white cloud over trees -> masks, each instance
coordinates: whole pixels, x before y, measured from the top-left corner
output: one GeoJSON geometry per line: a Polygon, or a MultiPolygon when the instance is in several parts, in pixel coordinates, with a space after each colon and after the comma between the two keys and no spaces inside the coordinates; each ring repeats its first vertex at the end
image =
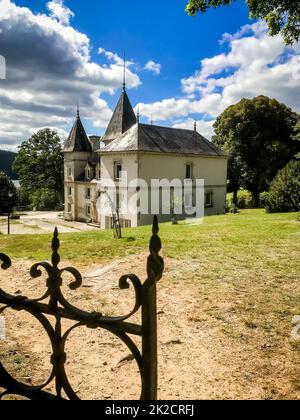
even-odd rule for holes
{"type": "MultiPolygon", "coordinates": [[[[66,135],[66,129],[73,121],[78,100],[80,101],[82,116],[88,118],[96,130],[106,127],[112,112],[102,94],[115,94],[122,84],[124,59],[114,52],[106,50],[103,45],[98,52],[106,62],[100,65],[91,58],[91,45],[89,37],[72,26],[73,12],[65,6],[62,0],[52,0],[47,3],[48,13],[35,14],[29,8],[16,6],[11,0],[0,0],[0,53],[6,60],[6,80],[0,80],[0,108],[1,112],[0,133],[0,148],[14,148],[39,128],[50,127],[66,135]]],[[[300,44],[287,48],[280,37],[268,37],[265,25],[261,22],[250,25],[246,25],[234,34],[224,34],[219,46],[225,51],[213,57],[203,59],[195,72],[178,82],[178,90],[172,97],[151,103],[143,102],[136,106],[142,117],[162,124],[185,128],[192,128],[195,119],[198,123],[198,130],[207,137],[212,137],[214,119],[227,107],[237,102],[244,97],[251,98],[261,94],[276,98],[300,113],[300,44]]],[[[146,70],[158,75],[161,71],[161,65],[151,59],[143,67],[129,59],[126,63],[126,82],[128,88],[137,88],[142,82],[139,73],[146,70]]]]}
{"type": "Polygon", "coordinates": [[[213,57],[203,59],[200,64],[200,69],[190,76],[181,80],[182,97],[163,99],[162,101],[149,104],[142,103],[138,105],[141,115],[158,121],[182,118],[181,122],[176,121],[176,126],[189,127],[195,118],[198,122],[199,131],[203,129],[211,135],[213,131],[212,126],[212,121],[229,106],[244,98],[252,98],[259,95],[267,95],[285,103],[300,113],[300,44],[289,47],[284,46],[281,36],[269,37],[264,23],[259,22],[252,25],[243,26],[235,35],[225,34],[221,42],[228,51],[213,57]]]}

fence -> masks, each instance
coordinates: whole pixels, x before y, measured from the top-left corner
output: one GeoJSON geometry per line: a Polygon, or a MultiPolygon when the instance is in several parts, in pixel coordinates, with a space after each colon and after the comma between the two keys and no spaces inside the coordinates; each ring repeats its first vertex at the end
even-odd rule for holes
{"type": "MultiPolygon", "coordinates": [[[[0,304],[5,305],[0,307],[0,315],[8,308],[18,311],[26,311],[39,321],[50,338],[52,349],[51,364],[53,365],[51,374],[47,382],[37,388],[22,383],[13,378],[5,369],[0,360],[0,387],[5,390],[0,395],[0,399],[8,395],[17,395],[33,400],[63,400],[63,391],[70,400],[79,400],[68,379],[65,369],[66,358],[65,347],[68,337],[73,330],[82,326],[93,329],[104,329],[114,334],[126,345],[132,354],[138,366],[141,377],[141,400],[157,400],[157,333],[156,284],[162,277],[164,269],[164,261],[159,255],[161,248],[161,241],[158,235],[159,229],[156,216],[153,223],[153,233],[150,243],[150,254],[147,261],[147,278],[143,285],[138,277],[132,274],[122,276],[119,281],[119,289],[128,289],[132,283],[135,293],[135,303],[133,309],[128,315],[119,317],[107,317],[95,312],[91,313],[83,311],[69,303],[65,298],[61,290],[63,273],[67,272],[73,276],[75,280],[68,286],[72,290],[77,290],[82,284],[82,276],[75,268],[69,267],[62,269],[58,268],[60,261],[58,232],[55,228],[52,244],[52,254],[51,263],[43,262],[33,265],[30,271],[31,278],[39,278],[42,274],[42,268],[48,275],[45,294],[39,299],[33,300],[23,296],[12,296],[0,289],[0,304]],[[141,326],[128,322],[141,308],[141,326]],[[63,334],[62,330],[62,323],[64,319],[74,321],[74,325],[63,334]],[[130,335],[141,337],[141,350],[137,347],[130,335]],[[44,389],[55,382],[56,395],[51,394],[44,389]],[[49,315],[54,325],[48,320],[49,315]]],[[[1,268],[5,270],[9,269],[11,265],[10,257],[0,253],[1,268]]]]}

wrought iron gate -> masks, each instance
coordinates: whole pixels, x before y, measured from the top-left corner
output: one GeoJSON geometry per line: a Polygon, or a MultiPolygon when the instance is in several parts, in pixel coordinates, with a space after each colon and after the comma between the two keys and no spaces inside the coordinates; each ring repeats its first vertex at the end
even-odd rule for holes
{"type": "MultiPolygon", "coordinates": [[[[51,374],[47,382],[40,386],[34,387],[22,383],[13,378],[5,369],[0,360],[0,387],[5,391],[0,395],[0,399],[7,395],[18,395],[34,400],[63,400],[63,391],[70,400],[79,400],[68,379],[65,369],[65,365],[67,358],[65,347],[69,334],[78,327],[83,326],[93,329],[102,328],[114,334],[129,348],[138,366],[141,377],[141,400],[157,400],[157,320],[156,297],[156,284],[162,277],[164,269],[164,261],[159,255],[161,248],[161,241],[158,235],[159,229],[156,216],[153,223],[153,233],[150,243],[150,253],[147,263],[147,280],[142,284],[139,278],[132,274],[122,276],[119,281],[119,289],[128,289],[132,283],[135,293],[135,304],[132,310],[128,315],[120,317],[107,317],[95,312],[91,313],[83,311],[69,303],[63,295],[61,290],[63,273],[67,272],[73,276],[75,280],[68,286],[72,290],[78,289],[82,284],[82,276],[74,267],[68,267],[61,270],[58,266],[60,262],[58,232],[55,228],[52,244],[52,256],[51,263],[43,262],[33,265],[30,271],[31,278],[39,278],[42,274],[41,268],[47,272],[47,290],[41,298],[33,300],[23,296],[12,296],[0,289],[0,304],[5,305],[0,307],[0,314],[8,308],[18,311],[27,311],[40,322],[50,338],[52,349],[51,363],[53,366],[51,374]],[[141,325],[133,324],[127,321],[141,308],[141,325]],[[74,321],[74,325],[62,334],[62,319],[74,321]],[[129,335],[140,336],[142,339],[142,347],[140,351],[129,335]],[[45,391],[45,387],[54,382],[57,394],[53,395],[45,391]],[[55,322],[53,327],[47,316],[52,316],[55,322]]],[[[1,268],[5,270],[9,269],[11,265],[10,257],[0,253],[1,268]]]]}

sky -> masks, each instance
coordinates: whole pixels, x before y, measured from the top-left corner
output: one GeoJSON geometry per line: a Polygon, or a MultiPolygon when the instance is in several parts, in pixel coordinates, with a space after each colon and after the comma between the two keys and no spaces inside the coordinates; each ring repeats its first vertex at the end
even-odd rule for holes
{"type": "Polygon", "coordinates": [[[226,108],[244,98],[251,98],[263,94],[275,98],[300,112],[300,43],[287,48],[279,36],[269,38],[264,22],[249,19],[248,10],[243,0],[237,0],[232,6],[210,11],[204,15],[189,17],[185,12],[186,0],[155,0],[145,3],[135,0],[110,2],[99,0],[0,0],[0,149],[16,150],[20,144],[41,128],[48,127],[57,131],[64,141],[67,137],[75,118],[78,101],[83,122],[89,135],[103,135],[120,94],[123,76],[124,52],[126,56],[126,78],[127,92],[135,111],[139,110],[141,121],[147,123],[151,121],[158,125],[192,129],[196,120],[198,132],[211,140],[215,120],[226,108]],[[3,68],[4,58],[6,64],[4,73],[3,68]]]}

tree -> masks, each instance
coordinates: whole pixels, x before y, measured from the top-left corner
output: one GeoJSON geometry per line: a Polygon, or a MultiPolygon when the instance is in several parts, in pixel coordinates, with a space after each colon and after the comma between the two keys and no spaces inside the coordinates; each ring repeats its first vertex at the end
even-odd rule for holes
{"type": "Polygon", "coordinates": [[[15,172],[19,175],[21,187],[33,194],[37,190],[47,189],[58,192],[60,201],[63,202],[64,180],[63,167],[64,161],[61,141],[56,132],[52,131],[48,128],[36,132],[29,140],[22,143],[20,147],[13,167],[15,172]]]}
{"type": "MultiPolygon", "coordinates": [[[[300,143],[300,117],[294,129],[294,133],[293,138],[295,141],[299,141],[300,143]]],[[[300,153],[298,153],[299,154],[295,157],[299,159],[300,159],[300,153]]]]}
{"type": "MultiPolygon", "coordinates": [[[[246,0],[250,13],[250,17],[256,19],[261,19],[265,20],[268,26],[270,35],[274,36],[281,33],[284,39],[286,44],[292,44],[300,39],[300,4],[299,0],[246,0]]],[[[199,12],[204,13],[211,8],[215,8],[222,6],[230,5],[236,0],[189,0],[186,9],[188,14],[192,16],[199,12]]]]}
{"type": "Polygon", "coordinates": [[[30,200],[33,207],[35,209],[39,211],[47,210],[51,210],[55,208],[58,202],[58,199],[57,194],[54,190],[50,190],[46,188],[41,189],[35,191],[35,192],[30,195],[30,200]]]}
{"type": "Polygon", "coordinates": [[[228,108],[218,117],[214,126],[216,132],[212,142],[221,147],[231,156],[231,160],[236,165],[230,167],[229,174],[234,172],[236,166],[240,185],[251,192],[254,206],[259,206],[259,194],[268,190],[271,182],[279,171],[300,151],[300,142],[293,136],[294,128],[300,116],[283,104],[262,95],[253,99],[243,99],[239,103],[228,108]]]}
{"type": "Polygon", "coordinates": [[[278,173],[271,185],[269,193],[266,200],[266,210],[269,212],[283,212],[300,211],[300,160],[294,160],[289,162],[287,166],[280,171],[278,173]]]}
{"type": "Polygon", "coordinates": [[[12,212],[13,208],[16,204],[17,200],[17,192],[15,187],[13,183],[10,179],[4,172],[0,172],[0,213],[8,213],[12,212]]]}

